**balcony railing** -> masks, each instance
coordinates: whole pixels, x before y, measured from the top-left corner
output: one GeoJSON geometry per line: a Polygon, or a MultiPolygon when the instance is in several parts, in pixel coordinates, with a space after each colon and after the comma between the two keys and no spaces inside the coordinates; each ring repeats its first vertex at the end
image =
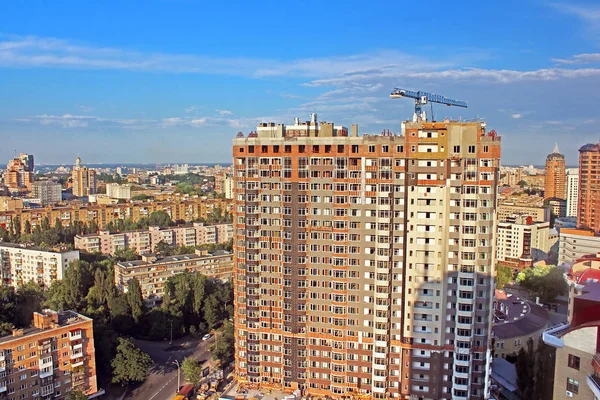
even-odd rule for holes
{"type": "Polygon", "coordinates": [[[543,336],[542,336],[544,343],[554,347],[561,348],[564,346],[564,341],[561,336],[566,333],[570,329],[570,324],[562,324],[557,326],[552,327],[543,332],[543,336]]]}
{"type": "Polygon", "coordinates": [[[596,398],[600,398],[600,376],[596,375],[591,375],[590,373],[587,378],[587,383],[590,389],[593,393],[595,397],[596,398]]]}

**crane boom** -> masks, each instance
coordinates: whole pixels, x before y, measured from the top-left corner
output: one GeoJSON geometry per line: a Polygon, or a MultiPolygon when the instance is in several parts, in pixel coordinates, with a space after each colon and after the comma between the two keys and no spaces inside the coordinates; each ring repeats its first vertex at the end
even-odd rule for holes
{"type": "Polygon", "coordinates": [[[463,101],[450,99],[443,96],[422,91],[412,91],[398,88],[394,88],[390,95],[390,99],[403,98],[403,97],[410,98],[415,100],[415,113],[413,117],[413,121],[421,120],[426,121],[426,114],[423,107],[429,103],[435,103],[444,104],[448,106],[454,106],[467,108],[467,103],[463,101]]]}

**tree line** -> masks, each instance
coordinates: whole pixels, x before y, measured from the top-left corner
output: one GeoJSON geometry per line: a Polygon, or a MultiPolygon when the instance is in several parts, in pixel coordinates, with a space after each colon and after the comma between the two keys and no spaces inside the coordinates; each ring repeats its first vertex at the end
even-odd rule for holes
{"type": "Polygon", "coordinates": [[[555,356],[555,349],[547,345],[540,339],[537,347],[535,350],[533,339],[529,338],[527,345],[527,349],[521,348],[517,355],[516,367],[518,392],[523,399],[540,400],[552,399],[553,395],[555,356]]]}

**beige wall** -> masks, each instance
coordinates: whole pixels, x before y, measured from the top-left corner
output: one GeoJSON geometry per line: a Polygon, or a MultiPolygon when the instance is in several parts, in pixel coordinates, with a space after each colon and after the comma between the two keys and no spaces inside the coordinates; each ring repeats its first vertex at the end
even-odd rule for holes
{"type": "Polygon", "coordinates": [[[592,327],[578,329],[563,336],[565,346],[556,350],[556,356],[553,399],[567,399],[566,393],[567,381],[568,378],[576,379],[579,383],[579,389],[578,394],[574,394],[573,399],[593,399],[594,397],[592,392],[589,388],[586,381],[588,374],[592,373],[593,369],[591,365],[592,359],[596,352],[597,327],[592,327]],[[569,353],[580,357],[580,369],[577,370],[568,366],[569,353]]]}

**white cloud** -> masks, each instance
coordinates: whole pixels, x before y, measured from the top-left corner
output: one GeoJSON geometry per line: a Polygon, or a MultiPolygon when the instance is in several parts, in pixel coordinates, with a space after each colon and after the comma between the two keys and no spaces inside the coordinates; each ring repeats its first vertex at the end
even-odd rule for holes
{"type": "Polygon", "coordinates": [[[233,112],[229,110],[225,110],[217,109],[215,110],[220,116],[233,115],[233,112]]]}
{"type": "Polygon", "coordinates": [[[200,110],[201,109],[205,108],[205,106],[201,105],[200,106],[196,105],[193,105],[188,107],[183,110],[187,113],[189,113],[200,110]]]}
{"type": "Polygon", "coordinates": [[[515,113],[511,115],[511,118],[514,119],[519,119],[523,117],[523,115],[518,113],[515,113]]]}
{"type": "Polygon", "coordinates": [[[587,64],[600,63],[600,53],[585,53],[583,54],[574,55],[570,58],[566,59],[557,58],[553,58],[552,61],[561,64],[587,64]]]}
{"type": "Polygon", "coordinates": [[[82,112],[91,112],[95,110],[95,108],[93,107],[86,106],[82,105],[78,105],[77,108],[82,112]]]}
{"type": "Polygon", "coordinates": [[[293,99],[298,98],[300,98],[300,96],[293,94],[282,92],[281,94],[280,92],[280,97],[285,98],[293,99]]]}

